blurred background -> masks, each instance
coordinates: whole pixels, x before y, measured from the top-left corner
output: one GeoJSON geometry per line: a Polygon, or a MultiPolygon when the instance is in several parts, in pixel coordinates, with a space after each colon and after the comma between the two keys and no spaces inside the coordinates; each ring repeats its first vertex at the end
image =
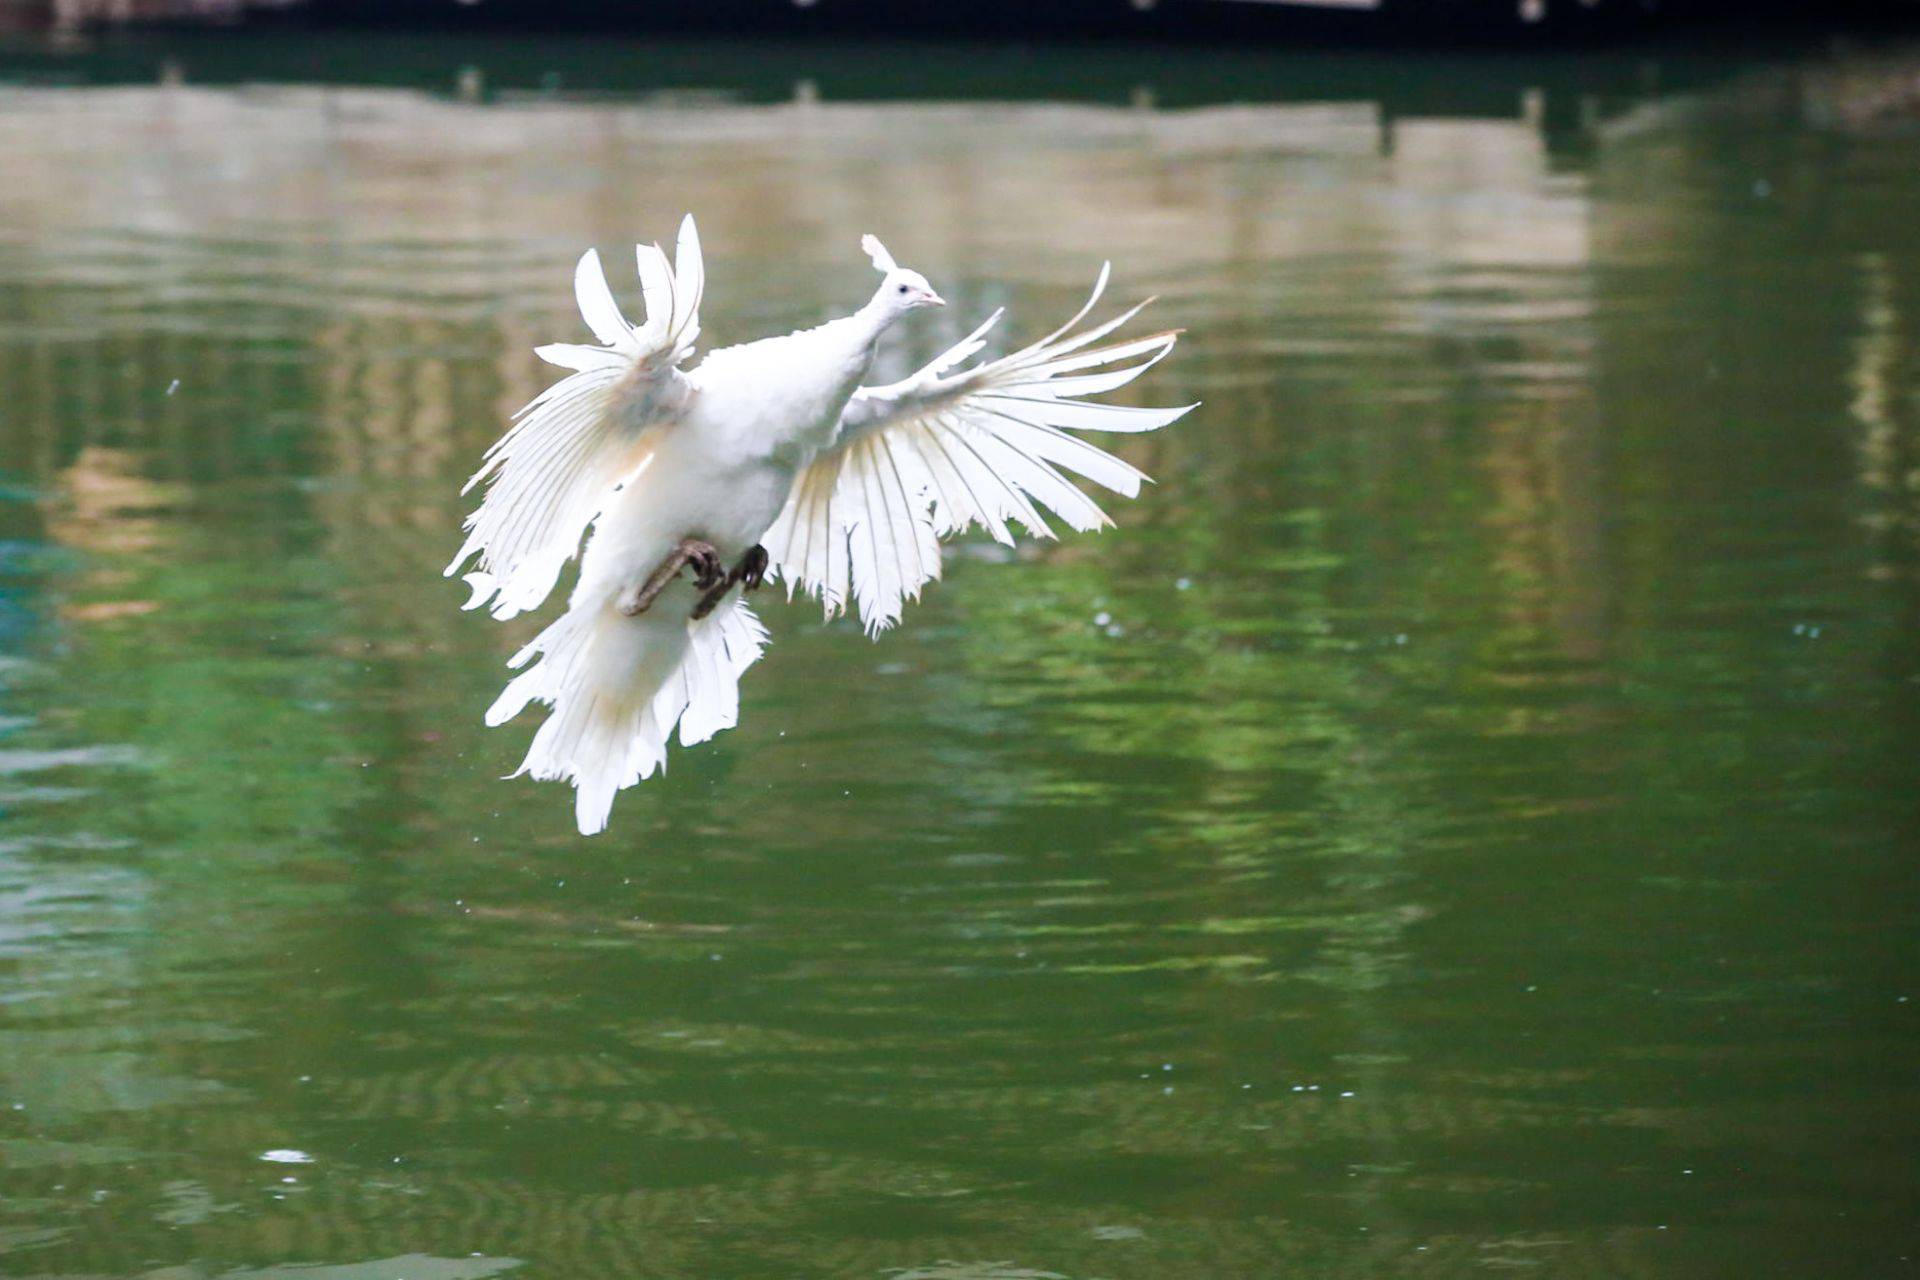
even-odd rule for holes
{"type": "Polygon", "coordinates": [[[1920,933],[1920,36],[1898,8],[1456,4],[1475,37],[1405,4],[1333,11],[1210,0],[1063,7],[819,5],[209,4],[2,0],[0,54],[0,1275],[45,1277],[1242,1280],[1280,1276],[1890,1276],[1914,1270],[1920,933]],[[691,209],[708,248],[710,342],[778,333],[857,306],[873,284],[857,238],[873,230],[955,305],[905,325],[881,373],[905,372],[1005,304],[1009,342],[1065,319],[1102,263],[1186,340],[1128,396],[1204,408],[1118,450],[1158,480],[1098,538],[949,548],[946,577],[880,642],[762,593],[775,644],[745,682],[743,723],[621,800],[606,838],[574,837],[566,789],[507,781],[531,729],[479,726],[524,628],[459,612],[465,590],[442,580],[478,455],[550,376],[530,348],[584,337],[568,283],[580,250],[599,245],[631,310],[628,243],[666,237],[691,209]]]}

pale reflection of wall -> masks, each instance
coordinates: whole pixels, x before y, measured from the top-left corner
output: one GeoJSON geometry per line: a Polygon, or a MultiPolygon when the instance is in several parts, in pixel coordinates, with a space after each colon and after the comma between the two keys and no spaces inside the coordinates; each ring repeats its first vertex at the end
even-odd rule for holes
{"type": "MultiPolygon", "coordinates": [[[[1577,200],[1538,195],[1545,157],[1538,132],[1523,121],[1399,121],[1389,133],[1372,107],[1269,106],[1162,112],[1070,106],[794,104],[779,108],[518,101],[482,106],[390,90],[277,88],[234,92],[168,87],[0,92],[0,148],[17,180],[0,193],[0,216],[18,238],[67,237],[80,230],[277,243],[296,252],[336,242],[390,246],[402,261],[406,243],[438,245],[427,284],[502,287],[539,282],[543,256],[581,242],[667,226],[681,208],[698,209],[710,241],[735,257],[786,254],[798,225],[816,231],[810,252],[838,260],[848,232],[881,225],[925,259],[947,265],[1018,246],[1050,227],[1072,227],[1086,242],[1082,257],[1123,252],[1160,272],[1217,264],[1223,253],[1275,255],[1400,249],[1419,259],[1566,264],[1584,251],[1577,200]],[[1368,216],[1354,218],[1354,190],[1325,182],[1329,176],[1362,177],[1379,191],[1368,216]],[[1258,195],[1260,223],[1236,227],[1227,213],[1258,195]]],[[[309,251],[302,274],[344,293],[399,285],[379,259],[318,262],[309,251]]],[[[1039,264],[1062,280],[1083,275],[1082,260],[1039,264]]]]}
{"type": "Polygon", "coordinates": [[[1574,174],[1555,179],[1550,170],[1544,137],[1537,126],[1526,121],[1406,120],[1395,125],[1388,187],[1397,197],[1389,202],[1391,239],[1396,249],[1414,261],[1450,263],[1462,268],[1490,266],[1512,269],[1578,268],[1591,257],[1585,184],[1574,174]]]}

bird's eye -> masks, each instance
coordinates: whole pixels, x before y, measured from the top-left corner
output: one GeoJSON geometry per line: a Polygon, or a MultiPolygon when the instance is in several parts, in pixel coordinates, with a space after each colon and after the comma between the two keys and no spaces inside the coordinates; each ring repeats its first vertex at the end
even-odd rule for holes
{"type": "Polygon", "coordinates": [[[897,291],[899,294],[904,295],[909,292],[909,286],[902,284],[898,286],[897,291]]]}

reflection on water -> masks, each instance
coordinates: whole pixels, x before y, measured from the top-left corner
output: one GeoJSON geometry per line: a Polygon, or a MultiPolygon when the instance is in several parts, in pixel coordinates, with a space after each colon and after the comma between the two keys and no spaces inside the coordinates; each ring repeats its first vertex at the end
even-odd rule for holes
{"type": "Polygon", "coordinates": [[[1511,111],[1420,110],[1422,63],[1365,67],[1327,100],[1165,107],[1208,69],[1170,58],[1133,105],[432,95],[396,88],[25,83],[0,89],[0,847],[0,1272],[39,1275],[1043,1278],[1437,1274],[1529,1266],[1553,1275],[1886,1274],[1911,1255],[1914,843],[1920,439],[1915,58],[1880,54],[1718,71],[1712,87],[1587,103],[1486,65],[1511,111]],[[437,572],[455,540],[461,473],[544,377],[529,348],[576,331],[564,281],[578,247],[657,234],[695,209],[714,260],[708,331],[726,340],[814,321],[865,289],[858,234],[879,229],[958,303],[893,353],[903,369],[1003,302],[1030,326],[1067,308],[1103,255],[1191,335],[1154,390],[1207,408],[1121,451],[1159,480],[1108,535],[1005,554],[966,544],[909,624],[880,643],[782,606],[740,730],[681,757],[597,845],[575,838],[558,792],[501,783],[523,743],[477,723],[517,635],[465,615],[437,572]]]}

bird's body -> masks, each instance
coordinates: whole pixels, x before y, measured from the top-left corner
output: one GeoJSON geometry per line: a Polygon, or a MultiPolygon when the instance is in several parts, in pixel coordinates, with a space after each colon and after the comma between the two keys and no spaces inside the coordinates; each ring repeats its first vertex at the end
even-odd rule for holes
{"type": "MultiPolygon", "coordinates": [[[[646,470],[617,494],[594,526],[572,605],[605,597],[609,602],[642,578],[685,537],[711,543],[725,563],[734,563],[759,541],[784,507],[798,471],[831,441],[847,402],[868,370],[886,319],[861,313],[793,334],[716,350],[687,376],[695,391],[675,429],[661,440],[646,470]]],[[[689,614],[701,595],[692,582],[675,582],[654,607],[674,606],[689,614]]]]}
{"type": "Polygon", "coordinates": [[[1184,411],[1123,410],[1065,398],[1129,380],[1172,346],[1170,334],[1070,356],[1116,323],[942,380],[938,374],[978,350],[984,327],[914,378],[887,388],[862,388],[880,338],[906,312],[941,302],[921,276],[896,267],[870,236],[867,249],[887,278],[857,313],[804,331],[716,350],[688,373],[678,367],[693,347],[704,271],[690,218],[672,267],[658,249],[639,250],[648,322],[634,330],[620,317],[591,250],[575,275],[583,313],[605,347],[542,347],[542,357],[577,371],[530,404],[475,477],[492,481],[450,574],[478,553],[472,602],[507,618],[544,600],[588,525],[593,529],[566,612],[515,656],[516,675],[486,715],[489,725],[505,722],[534,700],[553,704],[520,770],[538,778],[572,778],[581,832],[603,830],[616,791],[664,767],[670,734],[689,746],[736,722],[739,675],[759,656],[766,635],[733,587],[757,585],[766,540],[787,583],[816,589],[834,612],[852,589],[872,630],[895,619],[902,603],[938,572],[937,533],[976,519],[1004,539],[1008,517],[1044,533],[1030,494],[1082,528],[1105,518],[1050,466],[1055,462],[1124,492],[1137,487],[1138,473],[1050,424],[1089,411],[1158,415],[1137,425],[1076,420],[1107,429],[1147,429],[1184,411]],[[720,565],[749,566],[710,582],[678,578],[690,545],[720,565]],[[1008,427],[967,430],[964,416],[985,412],[1029,433],[1010,446],[1008,427]],[[1142,365],[1078,378],[1059,375],[1149,353],[1142,365]],[[1043,407],[1006,415],[1017,401],[1043,407]]]}

